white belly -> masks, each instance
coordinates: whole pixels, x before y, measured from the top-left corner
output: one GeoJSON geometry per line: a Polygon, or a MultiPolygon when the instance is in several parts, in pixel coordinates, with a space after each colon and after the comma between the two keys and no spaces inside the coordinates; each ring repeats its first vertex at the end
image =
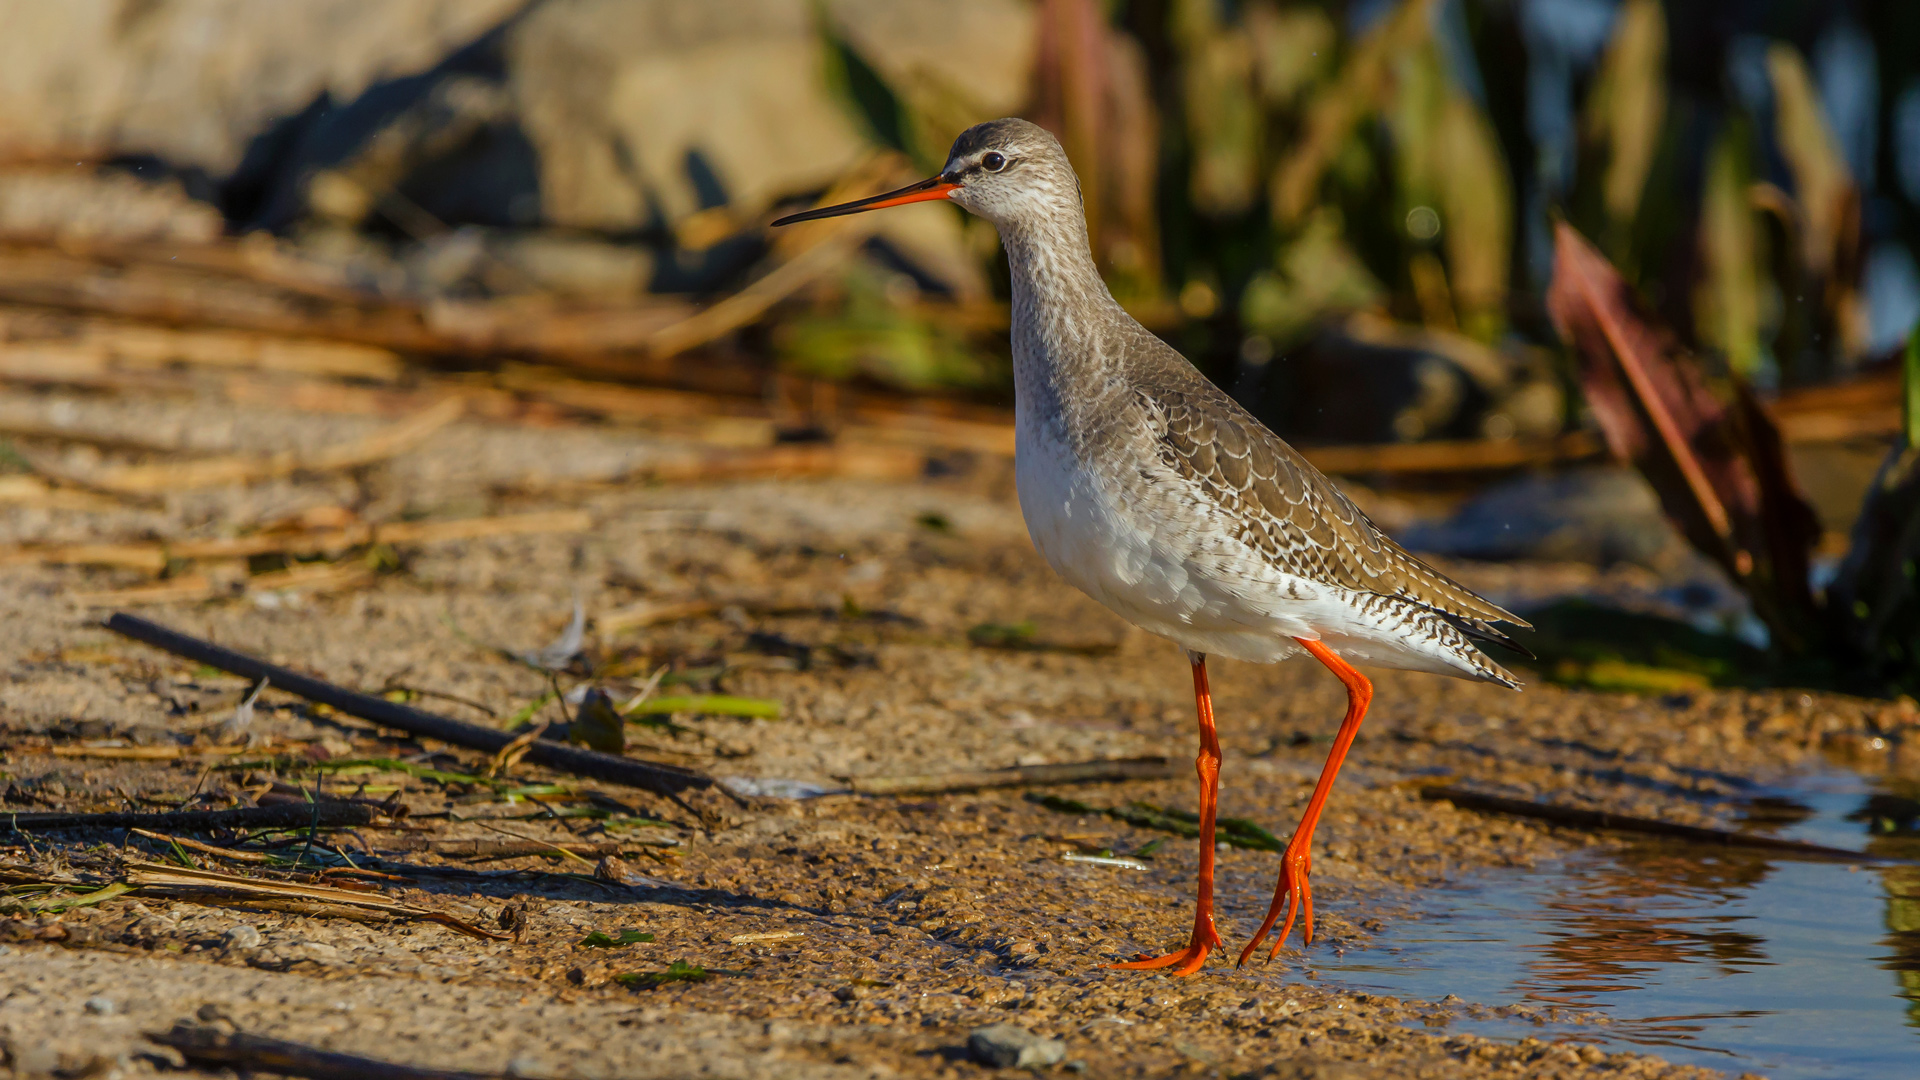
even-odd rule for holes
{"type": "Polygon", "coordinates": [[[1134,624],[1194,651],[1259,662],[1273,662],[1301,651],[1292,637],[1317,635],[1309,625],[1235,585],[1252,585],[1255,593],[1278,595],[1284,585],[1279,576],[1254,566],[1234,567],[1240,552],[1194,553],[1189,530],[1206,516],[1201,506],[1180,505],[1178,497],[1160,489],[1145,497],[1152,505],[1137,505],[1083,468],[1061,437],[1022,416],[1016,446],[1016,482],[1023,515],[1035,547],[1064,579],[1134,624]]]}

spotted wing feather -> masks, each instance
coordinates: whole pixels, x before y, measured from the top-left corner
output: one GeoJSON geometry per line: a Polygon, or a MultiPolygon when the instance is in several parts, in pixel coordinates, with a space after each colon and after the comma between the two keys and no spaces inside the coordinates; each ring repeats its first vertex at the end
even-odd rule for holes
{"type": "Polygon", "coordinates": [[[1478,636],[1505,643],[1507,638],[1489,623],[1499,620],[1526,628],[1529,624],[1422,562],[1384,534],[1343,493],[1300,454],[1210,383],[1199,380],[1196,387],[1137,389],[1155,431],[1161,461],[1212,498],[1231,520],[1244,523],[1241,539],[1285,572],[1343,589],[1399,598],[1457,620],[1478,636]]]}

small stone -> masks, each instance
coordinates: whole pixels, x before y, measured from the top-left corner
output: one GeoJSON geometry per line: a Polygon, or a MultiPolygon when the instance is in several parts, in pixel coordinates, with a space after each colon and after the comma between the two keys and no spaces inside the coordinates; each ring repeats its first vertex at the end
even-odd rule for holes
{"type": "Polygon", "coordinates": [[[177,929],[176,921],[164,915],[156,914],[149,914],[135,920],[128,928],[124,936],[129,942],[151,947],[172,936],[177,929]]]}
{"type": "Polygon", "coordinates": [[[640,874],[633,870],[631,866],[617,856],[610,855],[603,858],[594,870],[596,879],[611,883],[624,885],[634,888],[673,888],[674,883],[640,874]]]}
{"type": "Polygon", "coordinates": [[[11,1066],[15,1075],[23,1077],[50,1076],[61,1067],[60,1055],[53,1046],[42,1043],[33,1045],[15,1044],[8,1047],[11,1066]]]}
{"type": "Polygon", "coordinates": [[[1041,1067],[1055,1065],[1064,1059],[1066,1048],[1064,1041],[1046,1038],[1011,1024],[1002,1023],[974,1029],[968,1037],[968,1051],[977,1062],[998,1067],[1041,1067]]]}
{"type": "Polygon", "coordinates": [[[306,961],[324,965],[339,963],[339,951],[337,947],[323,942],[309,940],[293,942],[284,949],[288,961],[296,963],[306,961]]]}
{"type": "Polygon", "coordinates": [[[104,996],[95,996],[86,1000],[84,1004],[86,1011],[94,1015],[109,1016],[116,1012],[116,1006],[114,1001],[104,996]]]}
{"type": "Polygon", "coordinates": [[[228,949],[252,949],[260,947],[264,941],[264,937],[258,929],[250,925],[241,924],[230,929],[222,936],[222,944],[228,949]]]}
{"type": "Polygon", "coordinates": [[[506,1074],[511,1077],[520,1078],[537,1078],[550,1075],[550,1071],[541,1059],[528,1055],[521,1055],[510,1060],[506,1067],[506,1074]]]}

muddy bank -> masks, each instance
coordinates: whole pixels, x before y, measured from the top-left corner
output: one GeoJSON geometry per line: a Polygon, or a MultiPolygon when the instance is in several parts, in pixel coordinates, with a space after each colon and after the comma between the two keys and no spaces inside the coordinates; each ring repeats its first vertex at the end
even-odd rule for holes
{"type": "MultiPolygon", "coordinates": [[[[242,753],[216,752],[245,684],[106,634],[73,596],[133,582],[131,571],[18,565],[2,569],[6,810],[243,805],[273,781],[404,803],[406,829],[364,829],[347,847],[386,895],[504,930],[512,940],[484,943],[429,924],[372,924],[133,898],[8,922],[1,1023],[18,1073],[45,1029],[68,1068],[102,1054],[130,1074],[153,1068],[137,1038],[210,1005],[242,1029],[419,1063],[556,1076],[968,1075],[967,1030],[1003,1019],[1064,1040],[1091,1076],[1678,1076],[1698,1071],[1574,1044],[1505,1044],[1448,1030],[1474,1002],[1397,1000],[1322,988],[1315,959],[1363,949],[1432,886],[1622,840],[1463,811],[1419,796],[1433,782],[1701,825],[1738,826],[1757,783],[1840,756],[1868,771],[1916,771],[1911,708],[1820,693],[1717,689],[1644,697],[1563,689],[1536,678],[1522,694],[1425,676],[1380,673],[1376,702],[1317,837],[1318,939],[1305,949],[1296,936],[1271,965],[1234,970],[1231,950],[1188,981],[1108,971],[1102,965],[1184,941],[1196,859],[1190,840],[1108,818],[1048,810],[1017,789],[888,798],[845,797],[686,804],[597,784],[632,814],[566,817],[417,772],[478,773],[486,755],[401,739],[267,690],[242,753]],[[632,840],[626,863],[661,887],[596,882],[591,865],[534,856],[472,864],[403,847],[406,840],[632,840]],[[619,976],[666,973],[677,960],[711,976],[645,988],[619,976]],[[1062,861],[1083,853],[1145,854],[1143,870],[1062,861]],[[597,949],[582,939],[626,929],[653,939],[597,949]],[[339,759],[405,761],[330,773],[315,766],[339,759]],[[129,748],[161,748],[172,760],[127,760],[129,748]]],[[[549,693],[550,677],[501,654],[543,646],[564,630],[576,595],[590,617],[582,657],[558,677],[562,690],[594,678],[622,701],[663,665],[678,681],[660,691],[778,701],[779,719],[685,713],[630,731],[629,751],[727,776],[835,787],[841,780],[1149,755],[1192,756],[1191,696],[1178,650],[1128,627],[1057,580],[1026,543],[1005,474],[990,467],[914,483],[836,480],[675,487],[612,483],[588,466],[653,451],[652,436],[609,429],[496,428],[467,420],[379,468],[99,510],[46,508],[10,518],[11,541],[195,540],[341,507],[362,518],[430,520],[573,508],[591,516],[586,529],[396,546],[346,587],[142,607],[148,617],[331,679],[479,723],[502,724],[549,693]]],[[[1306,800],[1345,700],[1338,683],[1317,667],[1219,664],[1213,679],[1226,754],[1221,809],[1286,837],[1306,800]]],[[[1258,925],[1279,863],[1268,851],[1222,851],[1222,933],[1233,947],[1258,925]]],[[[9,864],[111,876],[128,854],[119,835],[63,835],[7,848],[9,864]]],[[[1182,778],[1050,789],[1092,806],[1194,807],[1193,783],[1182,778]]],[[[241,449],[293,431],[324,444],[344,421],[259,413],[226,418],[241,449]]],[[[1497,589],[1592,575],[1510,565],[1483,575],[1497,589]]],[[[529,786],[570,778],[521,765],[508,775],[529,786]]],[[[167,419],[164,401],[127,416],[148,429],[167,419]]],[[[1541,1008],[1541,1020],[1603,1022],[1541,1008]]]]}

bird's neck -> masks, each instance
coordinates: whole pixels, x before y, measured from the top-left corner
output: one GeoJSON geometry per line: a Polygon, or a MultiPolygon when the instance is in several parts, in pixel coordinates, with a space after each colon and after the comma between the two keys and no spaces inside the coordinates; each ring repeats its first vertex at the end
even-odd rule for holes
{"type": "Polygon", "coordinates": [[[1024,398],[1051,397],[1059,391],[1061,381],[1093,378],[1109,351],[1098,346],[1099,331],[1119,310],[1092,257],[1083,216],[1076,205],[1073,213],[1010,220],[999,223],[1000,238],[1009,260],[1011,283],[1011,314],[1016,393],[1024,398]]]}

